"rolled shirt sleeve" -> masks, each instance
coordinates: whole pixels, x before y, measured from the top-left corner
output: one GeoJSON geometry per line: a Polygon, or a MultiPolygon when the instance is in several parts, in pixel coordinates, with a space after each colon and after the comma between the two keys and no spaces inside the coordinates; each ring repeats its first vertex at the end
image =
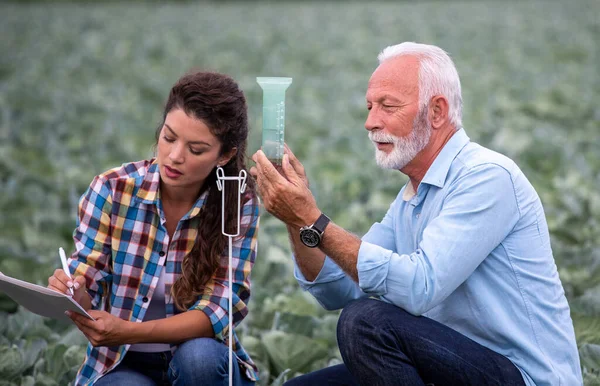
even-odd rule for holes
{"type": "Polygon", "coordinates": [[[91,183],[87,190],[80,199],[76,226],[73,235],[76,250],[71,256],[68,262],[72,274],[85,276],[87,291],[91,299],[92,309],[99,309],[103,296],[107,293],[112,277],[110,273],[111,245],[111,222],[112,200],[111,191],[106,180],[97,175],[91,183]]]}
{"type": "MultiPolygon", "coordinates": [[[[367,296],[374,295],[373,293],[369,294],[364,292],[355,281],[350,278],[330,257],[326,257],[323,267],[317,276],[314,281],[308,281],[295,263],[294,275],[300,286],[305,290],[312,294],[323,307],[328,310],[334,310],[342,308],[352,300],[367,296]]],[[[395,200],[388,210],[381,223],[377,223],[372,226],[368,233],[363,236],[361,247],[368,241],[386,248],[394,249],[394,240],[393,215],[395,208],[395,200]]],[[[295,261],[297,257],[293,256],[295,261]]]]}
{"type": "MultiPolygon", "coordinates": [[[[418,249],[409,254],[399,254],[390,249],[388,244],[369,238],[362,243],[359,251],[357,264],[360,288],[367,294],[375,295],[416,315],[423,314],[440,303],[455,290],[502,241],[514,227],[519,217],[516,197],[510,173],[502,167],[494,164],[485,164],[476,167],[452,183],[444,200],[443,207],[438,216],[431,220],[424,230],[418,249]]],[[[382,229],[383,234],[389,234],[389,229],[382,229]]]]}

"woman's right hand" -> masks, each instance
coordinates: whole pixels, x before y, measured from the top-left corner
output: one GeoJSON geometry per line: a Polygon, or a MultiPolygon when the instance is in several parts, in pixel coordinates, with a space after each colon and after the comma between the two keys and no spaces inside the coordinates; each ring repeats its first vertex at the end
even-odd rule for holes
{"type": "Polygon", "coordinates": [[[68,277],[62,269],[55,269],[53,276],[48,278],[48,288],[64,294],[71,295],[69,288],[73,288],[74,294],[72,297],[76,301],[81,305],[83,305],[81,301],[86,295],[86,282],[84,276],[78,276],[71,278],[68,277]]]}

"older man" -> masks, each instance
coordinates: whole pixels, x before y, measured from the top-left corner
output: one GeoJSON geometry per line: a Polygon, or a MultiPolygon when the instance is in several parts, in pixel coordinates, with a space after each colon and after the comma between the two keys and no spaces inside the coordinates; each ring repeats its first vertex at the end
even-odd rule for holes
{"type": "Polygon", "coordinates": [[[456,68],[447,54],[438,47],[407,42],[386,48],[379,56],[380,64],[370,78],[366,95],[368,117],[365,126],[375,147],[377,163],[384,168],[396,169],[410,177],[381,222],[374,224],[361,240],[330,221],[317,207],[301,164],[288,149],[283,161],[282,176],[259,150],[253,157],[257,167],[253,169],[266,209],[287,225],[293,247],[297,280],[328,310],[343,308],[338,325],[338,343],[344,363],[293,379],[289,385],[359,384],[364,385],[577,385],[582,383],[577,348],[568,306],[552,254],[544,212],[538,195],[516,164],[508,158],[471,142],[461,125],[461,87],[456,68]]]}

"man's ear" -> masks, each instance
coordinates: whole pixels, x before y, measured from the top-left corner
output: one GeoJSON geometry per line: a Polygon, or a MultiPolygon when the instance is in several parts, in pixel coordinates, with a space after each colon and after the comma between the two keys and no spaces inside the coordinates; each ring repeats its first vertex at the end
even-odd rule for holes
{"type": "Polygon", "coordinates": [[[430,123],[433,129],[438,129],[444,126],[448,121],[448,116],[449,108],[447,99],[441,95],[437,95],[431,98],[429,116],[430,123]]]}
{"type": "Polygon", "coordinates": [[[220,156],[218,162],[217,161],[217,166],[223,167],[225,165],[237,154],[237,147],[233,147],[231,150],[224,154],[220,156]]]}

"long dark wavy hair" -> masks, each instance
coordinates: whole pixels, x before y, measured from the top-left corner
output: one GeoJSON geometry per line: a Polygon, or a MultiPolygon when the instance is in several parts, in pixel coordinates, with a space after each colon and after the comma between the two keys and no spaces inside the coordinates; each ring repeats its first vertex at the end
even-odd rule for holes
{"type": "MultiPolygon", "coordinates": [[[[203,121],[218,139],[221,145],[220,156],[237,147],[237,153],[223,167],[226,176],[237,176],[241,170],[246,170],[246,157],[248,129],[247,103],[244,94],[232,78],[223,74],[211,72],[194,72],[181,77],[171,89],[164,111],[162,124],[156,130],[156,142],[160,137],[160,133],[169,112],[175,109],[181,109],[189,116],[203,121]]],[[[177,308],[183,311],[193,304],[203,292],[207,283],[218,269],[221,256],[227,244],[228,238],[221,233],[221,193],[217,188],[216,167],[205,180],[199,194],[209,192],[199,215],[200,219],[198,234],[191,252],[184,257],[182,264],[182,274],[174,284],[171,291],[177,308]]],[[[234,231],[237,224],[237,190],[229,184],[226,192],[225,218],[226,230],[234,231]]],[[[257,203],[254,181],[248,172],[246,189],[239,210],[250,199],[257,203]]],[[[239,233],[244,236],[244,228],[239,233]]]]}

